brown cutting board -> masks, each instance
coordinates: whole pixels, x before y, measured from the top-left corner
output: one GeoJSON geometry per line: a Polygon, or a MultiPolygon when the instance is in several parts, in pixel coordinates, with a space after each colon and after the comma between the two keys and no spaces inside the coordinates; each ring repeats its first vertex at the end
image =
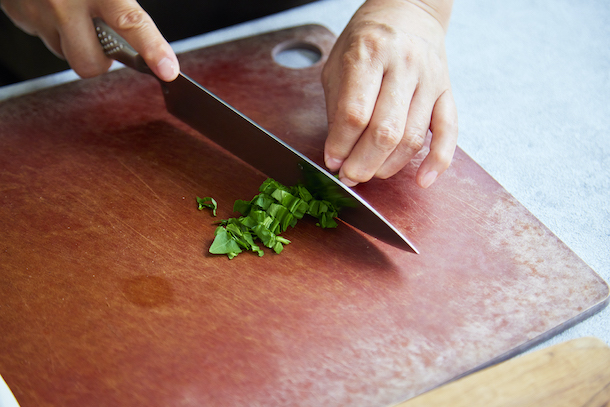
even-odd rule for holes
{"type": "Polygon", "coordinates": [[[400,404],[396,407],[510,407],[514,406],[527,407],[610,407],[610,348],[597,338],[580,338],[553,346],[524,356],[518,357],[476,373],[400,404]]]}
{"type": "MultiPolygon", "coordinates": [[[[451,168],[428,191],[417,188],[413,180],[421,156],[390,181],[375,180],[356,189],[414,241],[422,254],[413,255],[378,242],[343,224],[335,230],[320,230],[309,220],[284,234],[292,241],[281,255],[241,255],[232,260],[207,254],[216,225],[209,212],[196,210],[195,196],[212,196],[219,202],[219,218],[231,217],[234,200],[251,198],[265,177],[166,114],[159,85],[152,78],[126,69],[90,80],[77,82],[0,103],[0,372],[22,406],[64,406],[382,406],[402,401],[457,377],[513,355],[602,309],[608,302],[608,285],[459,148],[451,168]]],[[[326,131],[324,95],[318,78],[335,37],[321,26],[304,26],[203,49],[180,56],[184,71],[320,164],[326,131]],[[322,61],[307,69],[291,69],[278,66],[271,57],[274,50],[297,41],[315,44],[323,51],[322,61]]]]}

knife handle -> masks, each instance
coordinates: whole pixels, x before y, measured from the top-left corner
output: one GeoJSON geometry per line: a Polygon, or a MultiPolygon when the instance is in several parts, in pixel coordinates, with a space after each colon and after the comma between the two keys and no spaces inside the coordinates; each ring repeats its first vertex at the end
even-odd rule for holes
{"type": "Polygon", "coordinates": [[[122,63],[127,66],[132,68],[140,72],[150,74],[155,76],[151,69],[147,65],[144,60],[127,41],[118,34],[100,18],[95,17],[93,21],[98,39],[106,56],[122,63]]]}

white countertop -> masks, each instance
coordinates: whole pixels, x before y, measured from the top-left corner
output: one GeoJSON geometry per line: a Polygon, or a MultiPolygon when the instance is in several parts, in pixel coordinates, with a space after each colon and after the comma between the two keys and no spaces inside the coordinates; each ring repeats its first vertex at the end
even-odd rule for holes
{"type": "MultiPolygon", "coordinates": [[[[574,2],[566,0],[514,1],[490,0],[483,2],[472,0],[456,0],[447,42],[451,78],[460,118],[459,146],[466,152],[606,281],[610,281],[610,27],[610,2],[589,0],[574,2]]],[[[610,344],[610,307],[539,346],[545,346],[584,336],[595,336],[610,344]]]]}
{"type": "MultiPolygon", "coordinates": [[[[447,40],[451,79],[460,117],[459,146],[499,182],[605,280],[610,281],[610,99],[610,3],[591,0],[576,2],[566,0],[514,1],[492,0],[456,0],[447,40]]],[[[180,52],[234,39],[292,26],[313,23],[324,25],[338,35],[363,0],[323,0],[264,18],[173,43],[174,50],[180,52]]],[[[595,336],[610,344],[610,307],[540,345],[545,346],[584,336],[595,336]]],[[[0,88],[0,100],[77,79],[72,71],[57,74],[0,88]]],[[[10,406],[0,398],[0,407],[10,406]]]]}

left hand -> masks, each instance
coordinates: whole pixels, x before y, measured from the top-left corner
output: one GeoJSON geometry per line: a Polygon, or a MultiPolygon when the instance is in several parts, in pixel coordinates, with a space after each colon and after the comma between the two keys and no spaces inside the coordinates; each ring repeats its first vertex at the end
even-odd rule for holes
{"type": "Polygon", "coordinates": [[[325,162],[330,171],[339,171],[339,179],[350,187],[375,177],[389,178],[400,170],[421,150],[429,130],[432,134],[430,151],[419,167],[416,177],[417,184],[426,189],[450,165],[457,142],[457,111],[451,90],[444,42],[452,1],[368,0],[356,13],[337,41],[323,70],[322,79],[325,92],[329,127],[329,133],[325,146],[325,162]]]}

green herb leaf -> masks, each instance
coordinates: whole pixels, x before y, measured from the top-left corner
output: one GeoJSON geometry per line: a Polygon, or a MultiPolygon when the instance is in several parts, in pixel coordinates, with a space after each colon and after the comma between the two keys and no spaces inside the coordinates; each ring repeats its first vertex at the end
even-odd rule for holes
{"type": "MultiPolygon", "coordinates": [[[[278,254],[283,251],[284,245],[289,244],[290,240],[284,238],[279,235],[290,227],[294,227],[299,219],[308,214],[318,219],[317,225],[323,228],[338,227],[334,219],[338,213],[338,209],[330,201],[315,199],[308,189],[301,185],[289,188],[268,177],[259,188],[259,193],[250,201],[236,200],[233,209],[243,216],[222,220],[215,233],[216,236],[209,250],[212,254],[225,254],[231,259],[243,251],[251,251],[261,256],[265,255],[263,250],[254,243],[258,240],[278,254]]],[[[211,198],[196,198],[201,208],[213,208],[215,214],[216,202],[211,198]]]]}
{"type": "Polygon", "coordinates": [[[234,204],[233,210],[240,213],[245,216],[247,216],[252,206],[250,202],[248,201],[240,200],[236,200],[234,204]]]}
{"type": "Polygon", "coordinates": [[[213,216],[216,216],[217,206],[217,202],[211,197],[206,197],[202,198],[196,197],[196,200],[198,204],[198,209],[201,210],[208,208],[206,209],[211,209],[212,211],[213,216]]]}
{"type": "Polygon", "coordinates": [[[221,226],[216,229],[216,236],[211,246],[210,247],[209,252],[213,254],[225,254],[231,259],[241,253],[242,251],[234,238],[224,227],[221,226]]]}

